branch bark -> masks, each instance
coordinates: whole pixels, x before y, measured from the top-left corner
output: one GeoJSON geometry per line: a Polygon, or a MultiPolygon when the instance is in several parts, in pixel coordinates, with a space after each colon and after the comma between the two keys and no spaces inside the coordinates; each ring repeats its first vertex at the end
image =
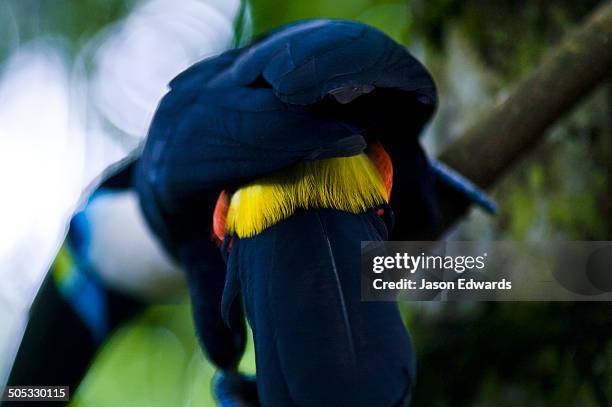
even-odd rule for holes
{"type": "MultiPolygon", "coordinates": [[[[449,144],[440,156],[441,160],[483,188],[490,188],[513,163],[534,147],[544,135],[547,128],[572,108],[598,85],[612,76],[612,1],[607,1],[593,12],[580,27],[568,36],[544,58],[540,66],[518,83],[508,98],[485,115],[462,135],[449,144]]],[[[461,208],[451,205],[443,205],[443,230],[465,213],[466,207],[461,208]]]]}

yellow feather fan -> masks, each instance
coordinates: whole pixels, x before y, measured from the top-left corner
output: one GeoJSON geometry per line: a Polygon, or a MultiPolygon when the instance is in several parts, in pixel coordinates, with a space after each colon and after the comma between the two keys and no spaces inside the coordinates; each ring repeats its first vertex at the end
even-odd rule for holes
{"type": "Polygon", "coordinates": [[[283,219],[289,218],[298,208],[330,208],[355,213],[363,212],[387,201],[387,191],[378,170],[365,153],[353,156],[302,162],[294,166],[261,178],[240,188],[232,195],[227,215],[226,230],[240,237],[252,237],[283,219]]]}

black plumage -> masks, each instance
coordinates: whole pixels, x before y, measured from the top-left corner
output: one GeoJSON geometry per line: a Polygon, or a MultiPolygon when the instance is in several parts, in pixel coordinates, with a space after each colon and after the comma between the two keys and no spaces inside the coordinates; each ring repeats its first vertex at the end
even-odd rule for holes
{"type": "Polygon", "coordinates": [[[334,20],[309,20],[282,27],[248,45],[199,62],[174,78],[156,113],[136,173],[136,184],[146,218],[165,246],[184,265],[189,276],[197,330],[208,356],[223,369],[233,370],[245,345],[240,301],[232,301],[240,291],[256,340],[260,397],[270,405],[398,405],[407,399],[414,374],[412,349],[394,304],[359,305],[358,271],[359,240],[402,239],[426,239],[437,235],[438,188],[451,188],[469,192],[460,196],[464,204],[477,193],[461,182],[438,182],[447,178],[444,169],[431,164],[417,138],[437,106],[436,88],[430,74],[406,49],[378,30],[357,22],[334,20]],[[317,209],[300,212],[256,236],[235,240],[229,255],[227,242],[220,251],[209,237],[214,205],[221,190],[232,190],[258,178],[304,161],[358,155],[373,141],[381,142],[393,161],[393,187],[386,224],[370,212],[349,216],[341,211],[317,209]],[[312,249],[304,260],[304,270],[293,270],[305,247],[312,249]],[[222,319],[222,300],[230,321],[229,327],[222,319]]]}

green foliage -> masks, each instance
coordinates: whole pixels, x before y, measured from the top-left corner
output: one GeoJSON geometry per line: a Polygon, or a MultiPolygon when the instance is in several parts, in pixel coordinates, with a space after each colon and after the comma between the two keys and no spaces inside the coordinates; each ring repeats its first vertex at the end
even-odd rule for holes
{"type": "Polygon", "coordinates": [[[411,327],[417,349],[419,369],[413,406],[462,405],[481,405],[514,406],[521,404],[555,406],[597,406],[601,395],[612,388],[612,377],[606,374],[612,367],[610,344],[612,333],[609,326],[610,305],[593,303],[482,303],[476,304],[448,303],[436,305],[436,309],[428,314],[423,306],[411,320],[411,327]]]}
{"type": "Polygon", "coordinates": [[[412,20],[409,8],[405,1],[391,0],[341,0],[331,1],[327,0],[289,1],[281,2],[270,0],[253,0],[251,4],[253,12],[255,34],[259,34],[283,24],[301,19],[314,18],[337,18],[358,20],[372,25],[384,31],[398,41],[405,43],[408,39],[409,28],[412,20]]]}
{"type": "MultiPolygon", "coordinates": [[[[144,405],[151,406],[214,406],[210,386],[215,369],[204,357],[195,337],[190,310],[187,305],[152,306],[146,313],[135,321],[119,329],[100,352],[92,368],[74,396],[70,406],[80,407],[144,405]]],[[[251,339],[241,366],[242,372],[255,373],[253,344],[251,339]]]]}
{"type": "Polygon", "coordinates": [[[445,34],[451,25],[459,25],[488,65],[502,76],[506,82],[511,82],[531,69],[539,60],[543,52],[557,41],[561,35],[588,14],[602,0],[592,0],[577,2],[569,0],[557,1],[519,2],[511,0],[488,1],[484,0],[413,0],[409,2],[414,16],[414,34],[424,37],[436,48],[440,49],[445,40],[445,34]]]}

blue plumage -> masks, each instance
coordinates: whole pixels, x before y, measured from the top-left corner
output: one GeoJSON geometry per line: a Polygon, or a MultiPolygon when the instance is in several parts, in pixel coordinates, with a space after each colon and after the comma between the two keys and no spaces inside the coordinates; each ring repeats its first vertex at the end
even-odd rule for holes
{"type": "Polygon", "coordinates": [[[144,214],[166,248],[182,263],[188,273],[198,334],[210,358],[222,369],[234,371],[244,347],[244,327],[239,292],[255,336],[260,396],[265,405],[353,405],[384,406],[399,405],[407,400],[414,375],[414,354],[394,304],[361,304],[359,298],[359,240],[434,238],[438,232],[438,190],[448,188],[462,192],[464,203],[471,199],[490,208],[490,203],[478,190],[429,161],[419,143],[418,136],[435,109],[437,98],[434,82],[425,68],[400,45],[376,29],[357,22],[333,20],[309,20],[282,27],[248,45],[195,64],[173,80],[152,121],[135,179],[144,214]],[[371,141],[380,141],[393,162],[393,190],[382,221],[372,210],[358,215],[334,210],[308,209],[282,221],[256,236],[242,239],[228,235],[220,251],[209,237],[214,204],[221,190],[231,191],[251,181],[303,161],[359,154],[371,141]],[[230,325],[222,320],[222,307],[230,325]]]}
{"type": "Polygon", "coordinates": [[[473,202],[491,214],[497,213],[497,205],[492,199],[488,197],[486,193],[467,179],[463,177],[457,172],[438,160],[430,160],[431,167],[439,182],[463,193],[469,201],[473,202]]]}
{"type": "Polygon", "coordinates": [[[377,30],[359,23],[341,21],[315,20],[292,25],[245,48],[229,51],[217,57],[205,60],[188,69],[170,83],[170,92],[165,96],[151,125],[141,168],[143,177],[156,194],[160,205],[167,211],[176,212],[206,191],[243,183],[309,158],[320,158],[316,151],[325,150],[327,156],[350,154],[366,145],[362,140],[371,136],[390,142],[416,138],[420,128],[432,113],[436,101],[435,86],[427,71],[405,49],[377,30]],[[378,107],[378,93],[364,105],[338,110],[336,106],[325,105],[329,92],[358,85],[370,85],[390,92],[388,102],[378,107]],[[393,134],[380,128],[399,124],[406,118],[406,111],[410,112],[410,125],[393,129],[393,134]],[[425,108],[410,110],[415,103],[425,108]],[[400,111],[391,105],[404,105],[400,111]]]}

